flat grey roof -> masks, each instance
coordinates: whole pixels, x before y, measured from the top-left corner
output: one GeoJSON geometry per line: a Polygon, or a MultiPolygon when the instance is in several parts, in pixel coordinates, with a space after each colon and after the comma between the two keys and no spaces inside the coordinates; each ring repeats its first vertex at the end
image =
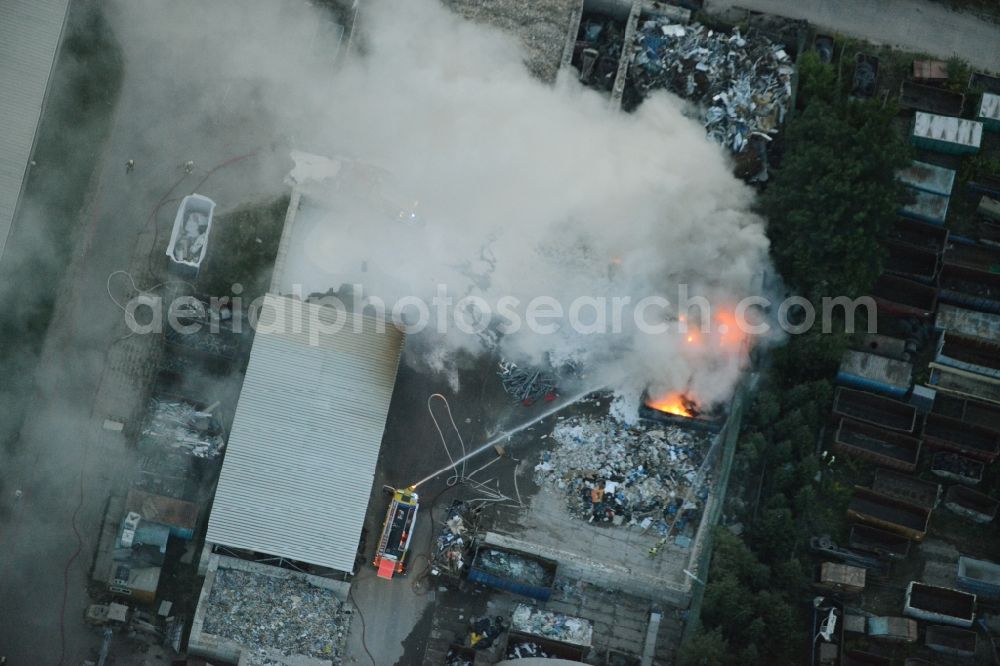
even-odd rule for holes
{"type": "Polygon", "coordinates": [[[208,526],[207,540],[218,545],[251,550],[352,573],[372,485],[405,334],[387,324],[381,333],[376,331],[377,320],[269,294],[264,302],[230,436],[208,526]],[[340,331],[329,332],[342,319],[340,331]],[[364,332],[356,332],[355,325],[363,326],[364,332]]]}
{"type": "Polygon", "coordinates": [[[60,41],[67,13],[69,0],[3,0],[0,4],[0,115],[0,237],[0,260],[2,258],[25,177],[48,83],[60,41]]]}

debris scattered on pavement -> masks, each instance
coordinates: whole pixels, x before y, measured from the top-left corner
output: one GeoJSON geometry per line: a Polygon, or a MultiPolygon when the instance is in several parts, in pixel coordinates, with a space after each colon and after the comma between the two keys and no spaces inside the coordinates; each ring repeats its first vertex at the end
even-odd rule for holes
{"type": "Polygon", "coordinates": [[[585,619],[574,617],[548,610],[544,610],[524,604],[518,604],[512,614],[511,629],[519,632],[541,636],[546,638],[576,645],[591,646],[593,630],[591,623],[585,619]]]}
{"type": "Polygon", "coordinates": [[[643,22],[636,35],[629,82],[641,100],[653,89],[665,88],[698,105],[707,133],[716,141],[736,153],[741,153],[755,136],[769,143],[783,121],[791,93],[791,83],[794,66],[783,46],[755,33],[743,36],[737,28],[730,34],[716,31],[699,24],[681,25],[655,18],[643,22]]]}
{"type": "Polygon", "coordinates": [[[535,467],[537,483],[566,493],[570,510],[581,518],[616,524],[639,524],[644,530],[653,527],[664,535],[669,524],[680,523],[682,528],[686,521],[676,519],[699,512],[699,502],[684,503],[683,498],[694,483],[704,484],[696,492],[696,499],[703,500],[707,497],[708,479],[698,479],[698,471],[709,442],[707,435],[671,426],[622,425],[611,418],[573,417],[559,422],[550,436],[559,446],[543,453],[541,462],[535,467]]]}
{"type": "Polygon", "coordinates": [[[215,458],[221,453],[225,445],[221,425],[211,411],[202,411],[195,405],[184,400],[163,398],[151,398],[147,418],[139,440],[139,446],[150,445],[175,449],[187,454],[204,458],[215,458]]]}
{"type": "Polygon", "coordinates": [[[350,615],[332,591],[316,587],[299,578],[279,578],[229,569],[219,569],[209,597],[203,628],[205,632],[230,639],[253,650],[275,649],[286,655],[300,655],[328,659],[340,664],[350,621],[350,615]]]}
{"type": "Polygon", "coordinates": [[[529,405],[540,399],[551,401],[556,397],[556,383],[554,378],[545,372],[523,368],[510,361],[500,361],[498,373],[507,393],[522,404],[529,405]]]}
{"type": "Polygon", "coordinates": [[[507,624],[503,617],[499,616],[484,616],[470,620],[471,630],[469,638],[470,646],[478,650],[488,649],[503,632],[507,630],[507,624]]]}
{"type": "Polygon", "coordinates": [[[515,553],[487,548],[480,548],[476,563],[476,567],[492,575],[511,580],[515,580],[524,585],[542,587],[548,587],[552,582],[551,573],[545,569],[539,561],[523,557],[515,553]]]}

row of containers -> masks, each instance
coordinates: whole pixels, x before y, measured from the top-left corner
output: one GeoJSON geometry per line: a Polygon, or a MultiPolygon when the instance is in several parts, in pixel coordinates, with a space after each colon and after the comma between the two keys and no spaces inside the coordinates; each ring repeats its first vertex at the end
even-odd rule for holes
{"type": "MultiPolygon", "coordinates": [[[[828,445],[835,453],[878,465],[871,487],[856,487],[847,510],[851,525],[847,544],[841,548],[828,539],[815,539],[811,549],[827,561],[817,570],[816,587],[829,596],[817,599],[813,663],[888,664],[890,660],[873,653],[843,650],[845,633],[862,633],[875,641],[918,642],[920,635],[918,621],[925,623],[923,645],[937,653],[969,658],[976,653],[978,637],[974,629],[977,599],[1000,600],[1000,564],[962,556],[956,564],[955,587],[944,587],[913,580],[908,583],[899,618],[847,613],[839,599],[864,590],[866,576],[888,577],[892,562],[907,559],[913,543],[922,543],[928,532],[932,512],[942,507],[968,522],[970,527],[994,521],[1000,502],[980,490],[985,473],[1000,455],[1000,247],[980,239],[954,238],[942,225],[901,215],[887,244],[890,255],[886,273],[879,279],[873,294],[881,319],[893,319],[909,337],[867,336],[843,357],[837,378],[828,445]],[[930,359],[923,383],[914,383],[914,361],[930,359]],[[824,622],[839,629],[821,634],[824,622]]],[[[916,162],[911,170],[926,188],[938,184],[949,191],[955,174],[916,162]]],[[[934,662],[911,657],[905,663],[912,666],[934,662]]]]}

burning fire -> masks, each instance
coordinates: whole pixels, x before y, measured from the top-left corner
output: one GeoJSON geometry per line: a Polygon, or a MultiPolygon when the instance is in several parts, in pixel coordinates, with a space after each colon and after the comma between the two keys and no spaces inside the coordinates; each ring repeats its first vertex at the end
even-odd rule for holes
{"type": "Polygon", "coordinates": [[[655,398],[650,398],[646,401],[646,405],[653,409],[675,415],[691,418],[696,416],[694,403],[680,392],[674,392],[655,398]]]}

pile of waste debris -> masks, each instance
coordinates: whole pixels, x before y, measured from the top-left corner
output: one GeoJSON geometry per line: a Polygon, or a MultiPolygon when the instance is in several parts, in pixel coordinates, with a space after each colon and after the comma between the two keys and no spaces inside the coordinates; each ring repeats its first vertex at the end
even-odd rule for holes
{"type": "Polygon", "coordinates": [[[466,657],[461,654],[454,648],[450,648],[446,657],[445,666],[473,666],[473,660],[466,657]]]}
{"type": "Polygon", "coordinates": [[[287,656],[307,656],[328,659],[341,664],[351,615],[331,591],[317,587],[297,577],[280,578],[229,569],[218,569],[209,598],[203,628],[205,632],[232,640],[252,650],[276,650],[287,656]]]}
{"type": "Polygon", "coordinates": [[[469,532],[472,527],[467,521],[475,522],[477,515],[472,515],[467,504],[463,502],[457,502],[450,507],[447,519],[443,528],[437,537],[432,555],[432,573],[436,575],[445,574],[453,576],[460,576],[465,565],[465,559],[471,544],[471,539],[469,532]]]}
{"type": "Polygon", "coordinates": [[[547,653],[539,644],[531,641],[523,641],[509,646],[507,650],[506,659],[539,658],[539,659],[556,658],[556,655],[547,653]]]}
{"type": "Polygon", "coordinates": [[[551,435],[557,446],[542,453],[541,462],[535,466],[535,477],[538,484],[566,493],[571,512],[587,520],[649,527],[655,523],[662,533],[665,523],[676,523],[676,514],[698,511],[698,501],[707,497],[709,478],[699,478],[698,473],[709,445],[709,435],[669,426],[625,425],[607,416],[601,417],[573,417],[559,420],[551,435]],[[684,503],[683,499],[695,483],[695,501],[684,503]]]}
{"type": "Polygon", "coordinates": [[[499,577],[511,580],[515,580],[525,585],[539,587],[549,587],[553,581],[552,574],[543,567],[541,563],[535,560],[525,558],[515,553],[487,548],[480,548],[475,565],[487,573],[499,577]]]}
{"type": "Polygon", "coordinates": [[[644,22],[636,34],[628,84],[640,100],[653,89],[664,88],[698,105],[707,132],[716,141],[736,153],[742,152],[755,136],[769,143],[784,119],[792,89],[791,84],[794,67],[783,46],[757,34],[742,36],[737,28],[730,34],[712,30],[700,24],[680,25],[656,18],[644,22]]]}
{"type": "Polygon", "coordinates": [[[221,424],[210,410],[201,410],[194,404],[184,400],[161,397],[153,397],[150,402],[147,418],[139,439],[139,446],[161,447],[176,450],[185,454],[203,458],[214,458],[220,455],[225,446],[221,424]]]}
{"type": "Polygon", "coordinates": [[[511,621],[511,629],[519,632],[541,636],[561,642],[587,646],[591,644],[593,629],[591,623],[585,620],[549,610],[543,610],[524,604],[518,604],[513,611],[511,621]]]}
{"type": "Polygon", "coordinates": [[[551,402],[556,396],[556,381],[550,374],[541,371],[521,367],[511,361],[500,361],[498,368],[498,374],[507,393],[517,401],[527,406],[541,399],[551,402]]]}
{"type": "Polygon", "coordinates": [[[615,80],[625,34],[624,26],[611,17],[592,13],[582,17],[572,57],[572,64],[579,72],[579,81],[598,90],[611,91],[615,80]]]}

